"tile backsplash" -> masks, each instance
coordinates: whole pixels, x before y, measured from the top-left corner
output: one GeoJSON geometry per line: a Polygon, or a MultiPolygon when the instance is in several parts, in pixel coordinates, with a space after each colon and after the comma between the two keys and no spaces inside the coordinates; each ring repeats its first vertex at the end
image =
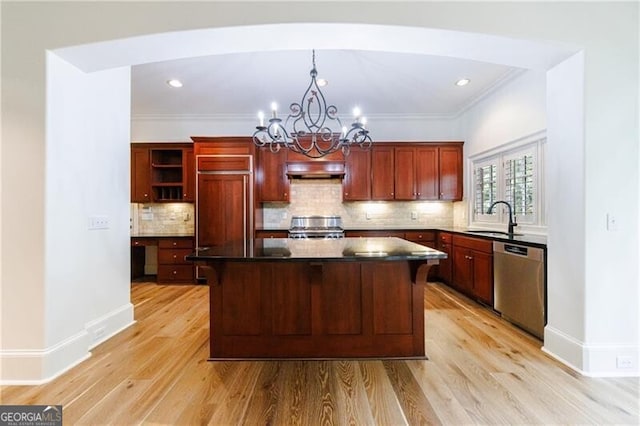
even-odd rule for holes
{"type": "Polygon", "coordinates": [[[348,229],[407,228],[450,227],[454,225],[454,203],[433,201],[382,202],[378,201],[356,202],[343,202],[341,181],[337,179],[330,180],[292,180],[290,190],[290,204],[268,203],[264,204],[263,211],[264,229],[288,229],[292,215],[338,215],[342,217],[344,227],[348,229]]]}
{"type": "Polygon", "coordinates": [[[131,234],[173,234],[178,235],[193,234],[195,229],[194,204],[190,203],[155,203],[135,204],[131,204],[131,234]]]}

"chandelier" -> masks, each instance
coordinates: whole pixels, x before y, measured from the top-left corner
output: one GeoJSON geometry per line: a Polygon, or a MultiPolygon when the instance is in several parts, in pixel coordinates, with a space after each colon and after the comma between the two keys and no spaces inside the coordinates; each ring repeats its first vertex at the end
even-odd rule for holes
{"type": "Polygon", "coordinates": [[[354,121],[349,129],[343,125],[337,114],[337,109],[335,105],[328,105],[316,79],[317,75],[315,60],[315,50],[312,50],[312,58],[311,81],[302,98],[300,103],[293,103],[289,106],[290,111],[284,122],[277,115],[277,106],[274,102],[271,106],[271,116],[265,126],[265,117],[262,111],[258,113],[259,123],[253,136],[254,144],[259,147],[268,146],[273,153],[277,152],[283,147],[311,158],[319,158],[340,150],[347,156],[352,146],[356,145],[364,149],[371,148],[372,141],[369,132],[365,127],[367,118],[362,117],[359,108],[354,109],[354,121]]]}

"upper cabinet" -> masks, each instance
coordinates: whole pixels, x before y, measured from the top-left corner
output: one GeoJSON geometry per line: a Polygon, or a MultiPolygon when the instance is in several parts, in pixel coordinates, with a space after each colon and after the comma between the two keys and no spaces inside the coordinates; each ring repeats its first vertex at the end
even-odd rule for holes
{"type": "Polygon", "coordinates": [[[394,161],[394,147],[387,145],[380,145],[374,144],[371,151],[371,200],[394,200],[394,172],[395,168],[394,161]]]}
{"type": "Polygon", "coordinates": [[[142,203],[146,203],[151,202],[150,165],[149,149],[146,147],[136,147],[132,146],[131,151],[131,202],[142,203]]]}
{"type": "Polygon", "coordinates": [[[358,148],[353,148],[345,158],[345,175],[343,181],[343,199],[346,201],[365,201],[371,199],[372,186],[371,185],[371,151],[358,148]]]}
{"type": "Polygon", "coordinates": [[[457,145],[445,146],[439,147],[439,199],[444,200],[461,201],[463,195],[462,172],[462,160],[463,156],[462,147],[462,143],[457,145]]]}
{"type": "Polygon", "coordinates": [[[463,186],[462,181],[462,142],[452,142],[450,143],[380,143],[374,146],[371,153],[372,200],[439,200],[458,201],[462,199],[463,186]]]}
{"type": "Polygon", "coordinates": [[[262,202],[289,202],[289,193],[290,181],[286,174],[287,150],[283,148],[277,152],[271,152],[269,148],[264,147],[257,149],[257,159],[256,182],[259,200],[262,202]]]}
{"type": "Polygon", "coordinates": [[[195,198],[195,173],[193,155],[193,147],[189,144],[169,144],[159,143],[157,144],[132,144],[131,151],[131,201],[143,203],[148,202],[193,202],[195,198]]]}

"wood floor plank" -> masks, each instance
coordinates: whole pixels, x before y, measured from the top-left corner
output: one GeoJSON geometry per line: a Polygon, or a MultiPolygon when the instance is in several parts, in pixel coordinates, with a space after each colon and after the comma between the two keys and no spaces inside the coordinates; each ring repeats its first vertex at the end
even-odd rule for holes
{"type": "Polygon", "coordinates": [[[307,419],[303,417],[305,412],[304,408],[307,404],[311,394],[308,390],[309,386],[306,369],[307,362],[302,361],[282,361],[282,369],[277,384],[279,391],[279,399],[276,407],[275,420],[275,424],[285,424],[293,426],[299,426],[307,423],[307,419]]]}
{"type": "Polygon", "coordinates": [[[283,362],[278,361],[263,363],[261,371],[258,377],[252,394],[249,400],[246,412],[242,420],[242,424],[251,425],[263,424],[268,425],[276,424],[274,422],[280,394],[280,389],[278,385],[278,377],[280,376],[283,362]]]}
{"type": "Polygon", "coordinates": [[[89,359],[49,383],[38,386],[5,386],[0,388],[0,403],[5,404],[62,404],[65,424],[181,424],[251,425],[368,424],[392,425],[421,424],[640,424],[638,378],[601,379],[584,377],[543,353],[538,340],[509,324],[490,311],[443,285],[428,284],[425,291],[425,337],[428,360],[246,361],[208,362],[209,341],[208,286],[178,285],[134,284],[130,290],[137,323],[93,349],[89,359]]]}
{"type": "Polygon", "coordinates": [[[373,416],[376,424],[391,425],[403,425],[408,424],[407,418],[403,412],[402,407],[384,367],[381,361],[360,361],[360,369],[371,410],[373,416]]]}
{"type": "Polygon", "coordinates": [[[333,380],[333,386],[332,391],[336,396],[337,418],[340,424],[357,425],[374,424],[375,422],[370,407],[360,369],[357,362],[345,361],[334,361],[332,364],[333,370],[332,374],[333,380]]]}

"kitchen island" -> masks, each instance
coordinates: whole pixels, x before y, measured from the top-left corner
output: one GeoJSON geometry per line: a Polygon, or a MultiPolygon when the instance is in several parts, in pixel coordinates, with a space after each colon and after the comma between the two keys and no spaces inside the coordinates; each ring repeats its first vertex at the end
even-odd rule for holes
{"type": "Polygon", "coordinates": [[[382,357],[421,358],[425,357],[424,326],[424,287],[429,268],[441,259],[446,258],[446,254],[421,245],[397,238],[288,239],[284,238],[268,238],[199,249],[186,258],[204,269],[210,289],[210,359],[331,358],[378,358],[382,357]]]}

